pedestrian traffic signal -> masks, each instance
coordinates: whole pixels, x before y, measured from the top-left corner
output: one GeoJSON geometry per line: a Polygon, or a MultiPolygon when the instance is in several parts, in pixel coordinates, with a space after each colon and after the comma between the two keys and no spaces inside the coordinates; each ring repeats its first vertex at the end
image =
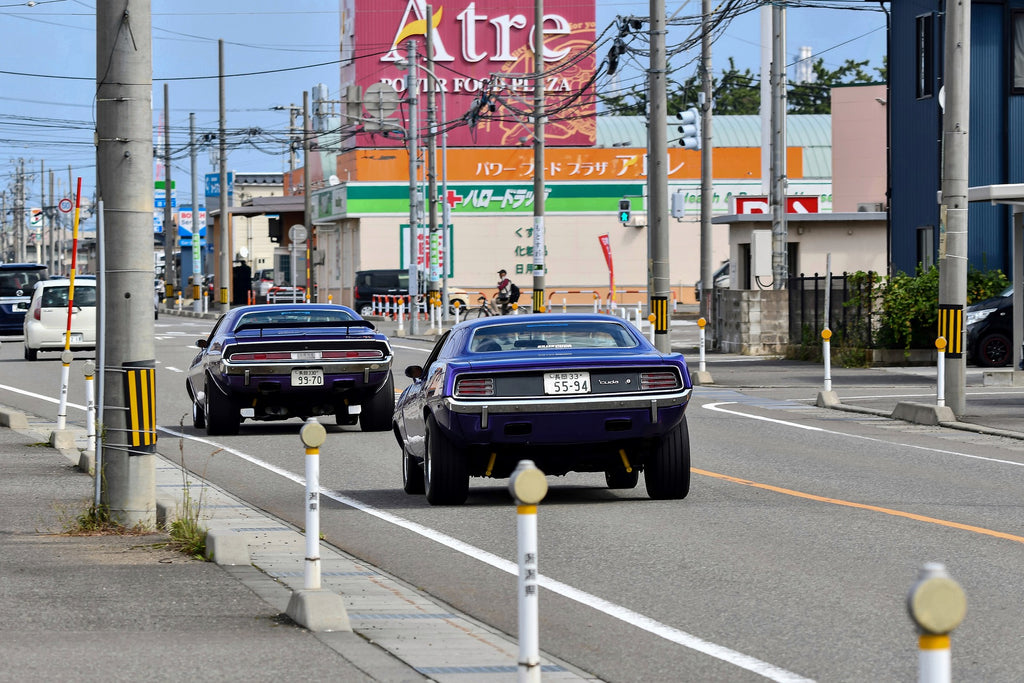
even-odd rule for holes
{"type": "Polygon", "coordinates": [[[686,149],[697,150],[701,150],[701,122],[700,111],[696,106],[675,114],[682,124],[678,126],[678,132],[683,135],[679,140],[679,145],[686,149]]]}
{"type": "Polygon", "coordinates": [[[630,218],[631,203],[630,199],[619,199],[619,221],[625,224],[629,222],[630,218]]]}

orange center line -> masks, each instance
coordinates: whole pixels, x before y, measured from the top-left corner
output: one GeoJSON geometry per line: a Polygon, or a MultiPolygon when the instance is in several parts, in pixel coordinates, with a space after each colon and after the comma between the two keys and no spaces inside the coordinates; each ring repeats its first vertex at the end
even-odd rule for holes
{"type": "Polygon", "coordinates": [[[731,482],[805,499],[847,507],[872,511],[932,524],[963,530],[1016,542],[1024,543],[1024,537],[983,528],[892,509],[826,497],[760,483],[714,472],[692,468],[694,473],[731,482]]]}

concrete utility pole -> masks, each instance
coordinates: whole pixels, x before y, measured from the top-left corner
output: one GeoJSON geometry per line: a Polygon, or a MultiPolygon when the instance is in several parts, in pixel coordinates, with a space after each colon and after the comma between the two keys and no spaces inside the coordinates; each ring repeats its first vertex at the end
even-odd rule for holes
{"type": "Polygon", "coordinates": [[[939,309],[940,329],[948,329],[955,338],[948,338],[945,371],[946,403],[957,416],[962,415],[965,409],[966,339],[963,311],[966,301],[968,244],[968,174],[969,137],[971,0],[950,0],[946,5],[945,38],[945,105],[943,113],[942,178],[941,188],[939,256],[939,309]]]}
{"type": "Polygon", "coordinates": [[[425,32],[427,84],[427,127],[428,131],[427,148],[427,166],[429,221],[428,241],[426,251],[428,258],[428,273],[427,286],[431,299],[437,296],[440,286],[440,276],[437,259],[438,231],[438,215],[436,159],[437,149],[436,140],[437,128],[436,105],[436,93],[434,79],[433,10],[429,3],[426,7],[426,28],[425,32]]]}
{"type": "Polygon", "coordinates": [[[23,263],[26,259],[25,210],[25,192],[24,159],[19,157],[19,167],[16,185],[15,225],[16,229],[16,251],[17,255],[16,260],[23,263]]]}
{"type": "Polygon", "coordinates": [[[105,419],[103,427],[103,469],[98,475],[105,490],[100,499],[115,520],[127,526],[155,524],[155,362],[152,290],[153,264],[152,196],[153,186],[151,13],[149,0],[111,0],[96,4],[96,68],[97,176],[99,195],[104,203],[105,234],[117,236],[103,244],[106,272],[102,287],[105,320],[116,322],[106,335],[103,358],[105,419]]]}
{"type": "Polygon", "coordinates": [[[408,136],[410,198],[408,260],[408,288],[410,300],[410,334],[419,335],[419,322],[416,313],[416,298],[418,294],[417,259],[417,245],[419,214],[417,181],[418,177],[417,155],[418,151],[418,138],[417,79],[416,75],[417,61],[417,41],[410,40],[408,46],[409,69],[407,73],[407,88],[409,108],[408,136]]]}
{"type": "Polygon", "coordinates": [[[712,250],[713,231],[711,222],[713,207],[712,128],[713,108],[711,42],[710,30],[711,8],[711,0],[702,0],[702,53],[701,76],[702,83],[701,120],[701,190],[700,263],[701,281],[703,285],[700,306],[700,316],[708,320],[711,314],[711,300],[714,290],[713,276],[714,268],[712,250]]]}
{"type": "Polygon", "coordinates": [[[47,211],[48,209],[46,201],[45,182],[46,177],[45,170],[45,162],[41,160],[40,163],[40,223],[38,240],[36,242],[37,263],[46,263],[47,259],[45,255],[46,247],[45,237],[46,235],[45,231],[47,211]]]}
{"type": "Polygon", "coordinates": [[[169,87],[166,82],[163,87],[164,103],[164,168],[165,202],[163,224],[164,237],[165,289],[165,295],[167,299],[173,299],[176,283],[176,271],[174,267],[174,254],[176,239],[176,231],[173,224],[171,165],[169,122],[170,113],[169,102],[169,87]]]}
{"type": "Polygon", "coordinates": [[[190,162],[192,218],[192,285],[193,311],[198,314],[202,309],[202,294],[201,289],[203,277],[201,235],[202,226],[200,218],[199,183],[197,163],[197,151],[195,135],[195,114],[190,112],[190,162]]]}
{"type": "MultiPolygon", "coordinates": [[[[304,210],[304,221],[306,225],[306,296],[306,301],[313,301],[313,284],[311,276],[312,268],[312,246],[314,238],[314,228],[312,218],[311,187],[310,182],[310,159],[312,130],[309,105],[309,91],[303,91],[303,188],[304,210]]],[[[293,273],[293,282],[298,281],[293,273]]]]}
{"type": "Polygon", "coordinates": [[[788,274],[788,255],[787,250],[788,234],[786,193],[787,189],[786,144],[786,33],[784,5],[776,4],[772,6],[773,53],[771,70],[772,100],[772,138],[771,197],[770,202],[772,209],[772,258],[773,290],[786,289],[788,274]]]}
{"type": "Polygon", "coordinates": [[[670,289],[667,180],[667,173],[666,50],[666,24],[664,0],[650,0],[650,17],[649,106],[650,110],[648,163],[649,191],[650,204],[648,208],[649,266],[651,288],[649,292],[649,309],[655,316],[655,344],[658,350],[666,353],[671,351],[670,337],[668,333],[667,302],[671,293],[670,289]]]}
{"type": "MultiPolygon", "coordinates": [[[[51,208],[48,225],[49,227],[49,255],[46,263],[49,273],[54,273],[56,261],[55,242],[54,231],[60,224],[58,216],[55,210],[57,203],[54,188],[54,174],[52,169],[49,174],[49,182],[50,190],[49,192],[50,200],[49,204],[51,208]]],[[[97,245],[98,249],[102,245],[97,245]]]]}
{"type": "Polygon", "coordinates": [[[543,0],[535,0],[534,33],[534,197],[532,311],[543,312],[545,303],[545,195],[545,92],[543,76],[544,68],[544,28],[543,0]]]}
{"type": "Polygon", "coordinates": [[[224,50],[222,38],[218,42],[219,64],[219,200],[220,229],[218,237],[220,272],[220,313],[230,311],[230,285],[232,278],[232,241],[230,199],[227,165],[226,126],[226,112],[224,50]]]}

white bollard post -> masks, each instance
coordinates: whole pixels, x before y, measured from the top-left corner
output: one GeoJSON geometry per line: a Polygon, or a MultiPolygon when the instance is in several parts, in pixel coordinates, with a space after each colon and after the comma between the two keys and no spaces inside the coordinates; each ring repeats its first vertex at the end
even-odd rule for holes
{"type": "Polygon", "coordinates": [[[460,305],[458,301],[453,303],[454,311],[454,323],[455,325],[459,324],[460,305]]]}
{"type": "Polygon", "coordinates": [[[655,326],[656,316],[653,312],[648,317],[649,325],[649,332],[650,342],[655,345],[656,342],[656,330],[655,326]]]}
{"type": "Polygon", "coordinates": [[[518,303],[513,303],[512,306],[513,311],[513,315],[517,315],[519,314],[519,310],[518,303]]]}
{"type": "Polygon", "coordinates": [[[519,570],[517,590],[519,655],[518,660],[518,683],[541,683],[541,673],[539,635],[538,556],[537,549],[537,505],[547,493],[548,485],[543,473],[531,460],[521,460],[509,480],[509,490],[517,504],[517,559],[519,570]]]}
{"type": "Polygon", "coordinates": [[[966,613],[966,597],[960,585],[949,576],[943,564],[931,562],[924,564],[919,573],[918,578],[907,595],[907,609],[919,632],[919,666],[918,683],[949,683],[951,679],[950,632],[961,623],[966,613]]]}
{"type": "Polygon", "coordinates": [[[707,320],[702,317],[697,320],[699,331],[699,364],[698,368],[699,372],[706,372],[706,358],[705,354],[706,350],[706,329],[707,320]]]}
{"type": "Polygon", "coordinates": [[[935,343],[937,350],[937,396],[936,405],[940,407],[945,406],[944,366],[945,358],[945,351],[947,343],[945,337],[939,336],[935,343]]]}
{"type": "Polygon", "coordinates": [[[328,296],[328,302],[329,304],[333,304],[333,294],[329,293],[328,296]]]}
{"type": "Polygon", "coordinates": [[[821,333],[823,341],[823,350],[822,348],[824,367],[824,391],[829,393],[832,389],[831,369],[830,354],[830,339],[832,335],[830,329],[826,328],[821,333]]]}
{"type": "Polygon", "coordinates": [[[597,314],[599,311],[599,299],[597,295],[595,293],[593,301],[593,313],[597,314]]]}
{"type": "Polygon", "coordinates": [[[181,290],[178,290],[177,294],[176,307],[177,311],[181,313],[183,303],[182,294],[181,290]]]}
{"type": "Polygon", "coordinates": [[[564,315],[567,311],[567,306],[566,297],[563,297],[562,302],[562,312],[564,315]]]}
{"type": "Polygon", "coordinates": [[[208,292],[204,291],[202,295],[202,311],[204,314],[208,312],[208,292]]]}
{"type": "Polygon", "coordinates": [[[300,437],[305,447],[305,475],[306,479],[305,490],[305,540],[306,552],[304,578],[304,589],[309,590],[319,590],[321,586],[320,555],[319,478],[319,448],[326,440],[326,429],[313,418],[308,418],[305,425],[300,429],[300,437]]]}
{"type": "Polygon", "coordinates": [[[57,417],[57,430],[64,430],[66,426],[67,401],[70,367],[73,358],[73,354],[66,349],[61,355],[62,365],[58,412],[57,417]]]}
{"type": "Polygon", "coordinates": [[[87,361],[84,365],[85,386],[86,394],[86,419],[87,451],[91,453],[95,453],[96,420],[95,415],[96,411],[94,379],[95,367],[95,363],[91,361],[87,361]]]}
{"type": "Polygon", "coordinates": [[[398,304],[398,332],[403,334],[404,330],[404,306],[398,304]]]}

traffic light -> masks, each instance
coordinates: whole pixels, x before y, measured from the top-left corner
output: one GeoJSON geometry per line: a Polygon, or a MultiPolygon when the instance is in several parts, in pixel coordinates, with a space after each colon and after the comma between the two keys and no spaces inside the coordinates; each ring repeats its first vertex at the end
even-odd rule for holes
{"type": "Polygon", "coordinates": [[[678,112],[676,116],[680,121],[681,125],[678,126],[678,131],[683,136],[679,139],[679,143],[684,149],[701,150],[701,116],[698,107],[692,107],[684,111],[678,112]]]}
{"type": "Polygon", "coordinates": [[[619,199],[619,219],[623,224],[628,223],[630,219],[631,201],[630,199],[619,199]]]}

